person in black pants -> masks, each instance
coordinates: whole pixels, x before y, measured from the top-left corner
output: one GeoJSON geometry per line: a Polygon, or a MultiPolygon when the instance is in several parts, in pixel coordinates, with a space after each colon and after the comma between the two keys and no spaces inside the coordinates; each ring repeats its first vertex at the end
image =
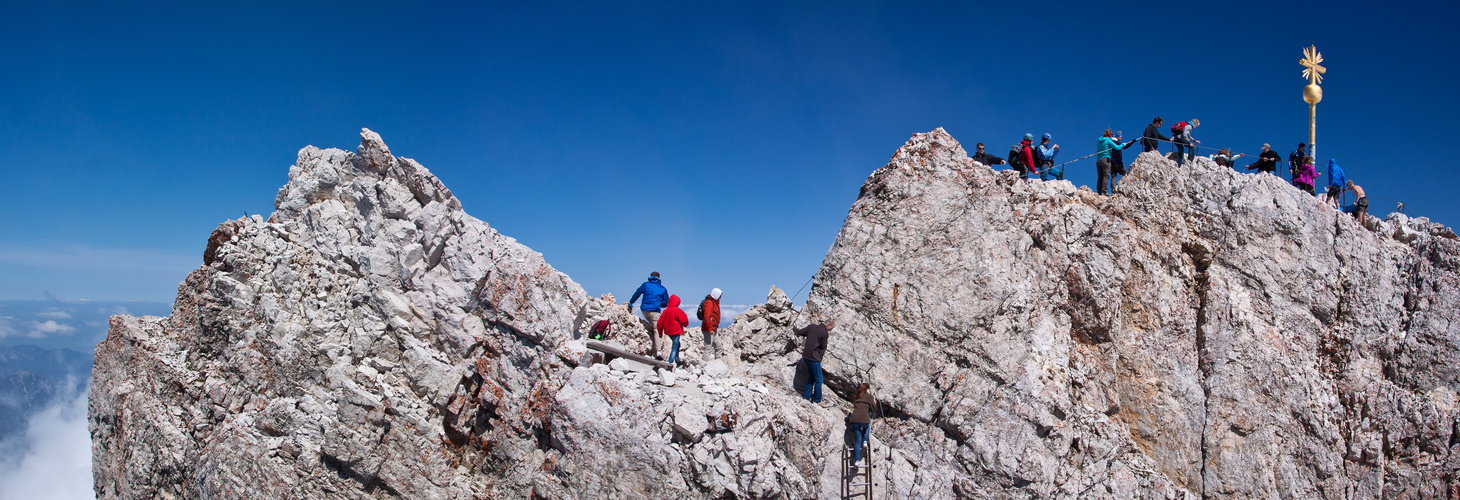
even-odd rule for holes
{"type": "Polygon", "coordinates": [[[1259,156],[1257,162],[1247,166],[1246,169],[1251,170],[1255,169],[1260,172],[1275,173],[1276,165],[1281,159],[1280,155],[1271,150],[1270,144],[1263,143],[1262,148],[1262,152],[1259,156]]]}

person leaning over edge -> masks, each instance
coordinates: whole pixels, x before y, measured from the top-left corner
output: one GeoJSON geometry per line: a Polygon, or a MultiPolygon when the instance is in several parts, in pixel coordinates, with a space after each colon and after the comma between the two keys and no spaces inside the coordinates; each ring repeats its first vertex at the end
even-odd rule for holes
{"type": "Polygon", "coordinates": [[[715,339],[721,317],[720,306],[720,298],[723,292],[718,288],[713,288],[711,292],[703,299],[700,305],[702,325],[701,330],[704,337],[704,346],[703,361],[707,363],[719,356],[719,349],[715,339]]]}
{"type": "Polygon", "coordinates": [[[1171,139],[1160,133],[1160,128],[1163,124],[1163,119],[1158,116],[1153,121],[1144,131],[1141,141],[1143,148],[1143,152],[1147,152],[1157,150],[1159,145],[1158,140],[1169,140],[1171,139]]]}
{"type": "Polygon", "coordinates": [[[820,323],[811,324],[794,332],[798,336],[807,337],[803,346],[802,355],[802,361],[807,367],[810,378],[803,392],[803,398],[814,403],[821,403],[822,397],[823,371],[822,373],[821,362],[828,346],[829,333],[836,325],[836,321],[831,318],[820,323]]]}
{"type": "Polygon", "coordinates": [[[642,296],[641,309],[644,318],[647,322],[647,332],[650,338],[651,350],[650,354],[660,361],[664,359],[660,351],[658,335],[655,330],[662,309],[668,300],[667,290],[661,285],[660,275],[657,271],[651,273],[650,277],[637,289],[625,305],[631,311],[633,303],[642,296]]]}
{"type": "Polygon", "coordinates": [[[1266,172],[1275,174],[1276,165],[1281,159],[1280,155],[1271,150],[1270,144],[1264,143],[1262,146],[1262,153],[1258,156],[1258,160],[1245,168],[1251,170],[1255,169],[1261,172],[1266,172]]]}
{"type": "Polygon", "coordinates": [[[1369,203],[1362,187],[1356,184],[1351,179],[1346,182],[1347,188],[1355,193],[1357,199],[1355,203],[1355,208],[1353,212],[1355,219],[1366,225],[1366,220],[1367,210],[1369,203]]]}

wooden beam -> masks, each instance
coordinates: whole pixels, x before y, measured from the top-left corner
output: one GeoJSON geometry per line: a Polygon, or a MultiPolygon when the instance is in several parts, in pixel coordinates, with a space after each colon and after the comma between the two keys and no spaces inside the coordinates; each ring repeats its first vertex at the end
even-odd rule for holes
{"type": "Polygon", "coordinates": [[[630,352],[616,345],[595,341],[588,341],[586,344],[587,348],[608,354],[614,356],[625,358],[660,368],[670,369],[674,366],[670,363],[630,352]]]}

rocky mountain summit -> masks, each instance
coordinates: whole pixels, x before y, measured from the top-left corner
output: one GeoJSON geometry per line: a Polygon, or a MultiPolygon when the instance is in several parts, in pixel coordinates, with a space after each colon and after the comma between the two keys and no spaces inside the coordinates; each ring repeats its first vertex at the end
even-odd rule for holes
{"type": "MultiPolygon", "coordinates": [[[[100,498],[835,498],[841,494],[845,396],[856,383],[871,382],[882,409],[871,430],[875,498],[1455,498],[1460,464],[1460,241],[1449,228],[1397,214],[1361,222],[1327,208],[1273,176],[1240,174],[1200,158],[1181,168],[1155,154],[1142,154],[1111,197],[1063,182],[1025,181],[972,161],[953,138],[940,129],[915,135],[866,181],[799,312],[779,289],[721,333],[725,357],[686,369],[660,370],[623,358],[595,364],[583,338],[594,321],[611,320],[614,342],[631,351],[648,347],[639,322],[611,296],[592,297],[538,254],[463,212],[450,191],[417,162],[396,156],[368,129],[355,152],[303,148],[268,217],[223,222],[208,240],[203,265],[186,277],[169,318],[113,316],[108,339],[97,347],[90,406],[95,486],[100,498]],[[827,359],[828,405],[800,400],[793,327],[836,317],[827,359]]],[[[698,359],[698,331],[690,331],[685,358],[698,359]]]]}

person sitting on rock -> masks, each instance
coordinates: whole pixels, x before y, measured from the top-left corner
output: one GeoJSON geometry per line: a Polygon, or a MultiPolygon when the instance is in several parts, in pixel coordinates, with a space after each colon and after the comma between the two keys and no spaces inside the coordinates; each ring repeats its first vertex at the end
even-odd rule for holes
{"type": "Polygon", "coordinates": [[[1345,185],[1349,190],[1353,191],[1357,197],[1353,214],[1354,217],[1362,223],[1366,223],[1367,208],[1369,204],[1364,191],[1359,185],[1355,184],[1352,180],[1348,180],[1345,185]]]}
{"type": "Polygon", "coordinates": [[[866,382],[859,384],[851,396],[853,411],[848,417],[848,429],[853,433],[853,456],[850,474],[854,476],[858,473],[857,466],[860,460],[862,451],[869,438],[869,427],[875,404],[875,399],[870,393],[870,385],[866,382]]]}
{"type": "Polygon", "coordinates": [[[699,309],[702,322],[701,331],[704,337],[704,346],[703,361],[707,363],[717,357],[719,352],[718,346],[715,341],[715,337],[721,319],[720,304],[720,298],[723,292],[718,288],[714,288],[702,301],[699,309]]]}
{"type": "Polygon", "coordinates": [[[1236,159],[1246,155],[1239,153],[1233,154],[1229,148],[1222,148],[1216,153],[1208,157],[1219,165],[1230,168],[1235,166],[1236,159]]]}
{"type": "Polygon", "coordinates": [[[632,310],[632,304],[642,296],[641,311],[647,323],[647,332],[650,338],[651,355],[660,360],[664,359],[659,349],[659,338],[654,329],[660,316],[660,312],[667,301],[667,291],[660,281],[660,275],[657,271],[651,273],[650,277],[636,291],[625,305],[632,310]]]}
{"type": "Polygon", "coordinates": [[[1053,161],[1059,150],[1059,145],[1051,143],[1052,137],[1050,133],[1044,133],[1039,144],[1035,149],[1036,161],[1039,166],[1039,173],[1042,180],[1047,180],[1052,176],[1059,180],[1063,180],[1063,167],[1057,172],[1052,172],[1053,161]]]}
{"type": "Polygon", "coordinates": [[[976,154],[972,156],[973,160],[986,166],[992,167],[999,164],[1006,164],[1003,159],[985,152],[985,145],[979,142],[976,146],[976,154]]]}
{"type": "Polygon", "coordinates": [[[829,333],[836,325],[835,320],[827,320],[821,323],[809,325],[795,331],[796,336],[808,337],[803,345],[802,362],[806,365],[810,379],[803,392],[803,399],[820,404],[822,400],[823,373],[820,365],[828,346],[829,333]]]}
{"type": "Polygon", "coordinates": [[[670,295],[667,305],[662,315],[660,315],[656,326],[659,334],[668,336],[672,344],[667,362],[674,364],[682,364],[679,356],[680,346],[680,338],[688,324],[687,315],[679,307],[681,300],[677,295],[670,295]]]}
{"type": "Polygon", "coordinates": [[[1276,165],[1281,159],[1280,155],[1271,149],[1270,144],[1264,143],[1262,146],[1262,152],[1259,156],[1256,162],[1246,167],[1249,171],[1255,169],[1260,172],[1275,173],[1276,165]]]}

